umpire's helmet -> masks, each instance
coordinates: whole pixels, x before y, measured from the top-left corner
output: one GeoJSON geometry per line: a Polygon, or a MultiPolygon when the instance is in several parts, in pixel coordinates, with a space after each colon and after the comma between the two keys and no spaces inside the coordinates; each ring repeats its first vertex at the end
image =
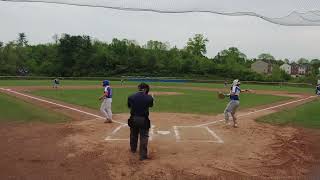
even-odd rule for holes
{"type": "Polygon", "coordinates": [[[150,86],[149,85],[145,83],[142,83],[138,85],[139,92],[140,91],[145,91],[146,93],[147,95],[150,89],[150,86]]]}

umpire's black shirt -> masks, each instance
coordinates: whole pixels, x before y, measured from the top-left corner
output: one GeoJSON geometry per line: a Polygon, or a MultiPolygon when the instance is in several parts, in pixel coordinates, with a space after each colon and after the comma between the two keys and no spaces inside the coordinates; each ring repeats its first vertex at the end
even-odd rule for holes
{"type": "Polygon", "coordinates": [[[131,113],[131,115],[130,119],[134,117],[135,116],[140,116],[145,117],[147,121],[146,128],[150,128],[149,112],[149,108],[153,106],[153,100],[152,96],[149,95],[144,93],[145,92],[138,92],[128,97],[128,106],[131,110],[130,115],[131,113]]]}

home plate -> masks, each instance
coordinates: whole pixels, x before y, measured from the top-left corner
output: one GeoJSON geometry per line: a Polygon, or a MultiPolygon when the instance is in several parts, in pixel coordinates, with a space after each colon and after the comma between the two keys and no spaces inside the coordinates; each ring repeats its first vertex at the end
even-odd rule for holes
{"type": "Polygon", "coordinates": [[[170,131],[157,131],[158,134],[162,135],[166,135],[170,134],[170,131]]]}

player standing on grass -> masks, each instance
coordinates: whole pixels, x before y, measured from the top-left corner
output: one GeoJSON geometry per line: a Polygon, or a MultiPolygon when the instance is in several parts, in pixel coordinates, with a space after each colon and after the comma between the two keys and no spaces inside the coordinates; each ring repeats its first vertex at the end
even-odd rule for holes
{"type": "Polygon", "coordinates": [[[140,145],[139,150],[140,156],[140,160],[143,160],[148,159],[147,152],[148,141],[149,135],[149,130],[151,126],[151,123],[149,117],[149,108],[154,106],[153,105],[153,97],[149,95],[148,95],[150,88],[148,84],[142,83],[138,86],[138,92],[128,97],[128,108],[130,108],[130,117],[128,120],[128,125],[130,128],[130,142],[131,152],[136,153],[139,134],[140,134],[140,145]]]}
{"type": "Polygon", "coordinates": [[[242,91],[240,88],[240,82],[237,78],[235,81],[234,79],[230,92],[230,94],[226,95],[230,97],[230,101],[227,106],[224,112],[225,116],[225,118],[226,124],[230,124],[229,121],[229,116],[231,113],[231,117],[232,115],[234,125],[232,125],[236,128],[237,126],[238,128],[237,119],[235,115],[236,111],[240,104],[240,100],[239,96],[241,92],[248,91],[250,90],[246,90],[242,91]]]}
{"type": "Polygon", "coordinates": [[[320,83],[318,83],[318,85],[316,87],[316,95],[320,96],[320,83]]]}
{"type": "Polygon", "coordinates": [[[101,105],[100,110],[106,118],[105,122],[103,123],[112,123],[112,110],[111,106],[112,102],[112,90],[110,86],[110,84],[108,80],[104,80],[103,83],[104,91],[103,95],[98,99],[101,100],[103,99],[103,101],[101,105]]]}
{"type": "Polygon", "coordinates": [[[53,88],[57,89],[60,83],[58,78],[55,78],[53,81],[53,88]]]}

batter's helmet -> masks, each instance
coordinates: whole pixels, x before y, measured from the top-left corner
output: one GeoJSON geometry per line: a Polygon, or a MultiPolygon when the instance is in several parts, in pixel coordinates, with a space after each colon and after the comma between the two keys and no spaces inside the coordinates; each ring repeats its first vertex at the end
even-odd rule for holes
{"type": "Polygon", "coordinates": [[[108,80],[104,80],[103,83],[103,85],[104,87],[109,85],[110,84],[108,80]]]}
{"type": "Polygon", "coordinates": [[[233,82],[233,86],[240,85],[240,81],[237,79],[236,78],[233,82]]]}

